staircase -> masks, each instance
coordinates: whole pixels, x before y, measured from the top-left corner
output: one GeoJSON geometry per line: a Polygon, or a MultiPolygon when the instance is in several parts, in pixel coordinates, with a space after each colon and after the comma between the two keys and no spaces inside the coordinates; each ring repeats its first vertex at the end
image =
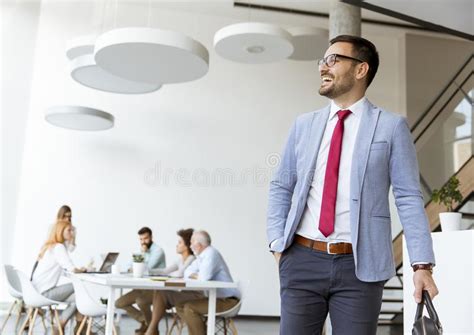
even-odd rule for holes
{"type": "MultiPolygon", "coordinates": [[[[473,100],[474,84],[474,55],[471,55],[434,101],[411,129],[419,158],[428,157],[429,164],[424,167],[420,163],[420,179],[425,199],[425,208],[430,225],[431,231],[440,231],[440,225],[438,213],[446,210],[443,206],[430,201],[432,189],[441,187],[439,180],[445,182],[453,175],[459,179],[460,183],[459,188],[464,200],[456,205],[454,210],[463,213],[463,219],[470,221],[474,220],[474,214],[468,211],[464,211],[462,207],[470,207],[465,204],[474,199],[474,164],[472,135],[474,124],[472,119],[474,108],[473,100]],[[440,171],[439,175],[433,174],[433,167],[440,171]],[[471,123],[470,127],[466,127],[458,131],[461,126],[471,123]],[[464,122],[453,123],[453,119],[457,121],[464,118],[464,122]],[[446,161],[452,165],[447,167],[446,161]]],[[[387,282],[384,291],[382,308],[379,318],[379,325],[403,325],[403,275],[402,271],[403,255],[403,230],[393,240],[394,259],[397,272],[396,276],[387,282]]]]}

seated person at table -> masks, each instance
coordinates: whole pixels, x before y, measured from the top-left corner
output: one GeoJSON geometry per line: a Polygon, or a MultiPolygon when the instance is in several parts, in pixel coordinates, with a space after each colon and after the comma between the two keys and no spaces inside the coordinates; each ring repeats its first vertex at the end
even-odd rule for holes
{"type": "MultiPolygon", "coordinates": [[[[157,329],[160,320],[164,314],[166,309],[176,307],[177,312],[183,321],[187,324],[190,335],[202,335],[206,333],[205,326],[202,316],[208,312],[208,299],[201,291],[163,291],[158,292],[155,296],[153,308],[153,319],[145,335],[155,335],[159,334],[157,329]]],[[[232,278],[228,268],[222,256],[217,249],[211,246],[211,238],[207,232],[201,230],[193,233],[191,240],[191,248],[196,256],[196,260],[184,271],[184,278],[195,279],[202,281],[208,281],[212,280],[216,281],[233,282],[232,278]]],[[[224,289],[217,289],[216,311],[221,312],[229,309],[235,306],[238,302],[240,298],[240,292],[234,288],[228,288],[224,289]]]]}
{"type": "MultiPolygon", "coordinates": [[[[135,289],[119,298],[116,302],[115,306],[126,311],[128,315],[140,323],[140,328],[136,329],[135,334],[142,334],[147,328],[147,326],[151,319],[151,307],[153,298],[153,294],[149,291],[145,290],[135,289]],[[132,305],[137,304],[138,309],[132,305]]],[[[151,229],[147,227],[143,227],[138,232],[142,253],[144,256],[144,261],[149,271],[160,268],[165,268],[166,266],[165,255],[163,249],[153,242],[153,237],[151,229]]]]}
{"type": "Polygon", "coordinates": [[[176,261],[169,266],[165,268],[155,269],[148,271],[152,275],[166,275],[170,277],[179,278],[183,278],[185,269],[195,260],[191,247],[191,238],[193,233],[193,229],[182,229],[177,232],[178,237],[178,241],[176,247],[176,251],[180,256],[176,261]]]}
{"type": "Polygon", "coordinates": [[[76,268],[71,259],[67,247],[74,240],[73,227],[70,221],[64,220],[58,220],[51,229],[47,240],[42,247],[39,254],[32,273],[32,284],[42,295],[50,299],[63,302],[69,306],[61,313],[60,320],[60,325],[63,329],[66,324],[76,311],[73,285],[70,283],[61,285],[57,285],[61,276],[63,275],[64,270],[77,273],[84,272],[85,268],[76,268]]]}

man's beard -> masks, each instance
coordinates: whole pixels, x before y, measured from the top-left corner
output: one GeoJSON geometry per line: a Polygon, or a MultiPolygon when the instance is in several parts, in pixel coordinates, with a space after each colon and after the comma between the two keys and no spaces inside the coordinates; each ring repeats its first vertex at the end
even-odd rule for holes
{"type": "Polygon", "coordinates": [[[334,99],[350,91],[353,87],[355,83],[355,78],[349,73],[347,73],[342,80],[341,80],[339,85],[335,85],[334,82],[328,87],[320,87],[319,90],[319,94],[326,97],[330,99],[334,99]]]}
{"type": "Polygon", "coordinates": [[[148,243],[143,243],[143,245],[144,245],[148,248],[146,249],[150,249],[150,248],[153,242],[152,241],[148,243]]]}

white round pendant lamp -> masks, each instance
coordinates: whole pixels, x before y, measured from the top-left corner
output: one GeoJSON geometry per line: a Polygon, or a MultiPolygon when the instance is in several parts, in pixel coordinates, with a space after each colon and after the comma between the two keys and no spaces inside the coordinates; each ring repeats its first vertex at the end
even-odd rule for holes
{"type": "Polygon", "coordinates": [[[149,83],[132,81],[114,75],[106,71],[97,65],[95,62],[93,54],[91,53],[76,58],[71,60],[71,77],[77,82],[87,87],[106,92],[124,94],[141,94],[150,93],[159,90],[162,85],[157,83],[149,83]]]}
{"type": "Polygon", "coordinates": [[[329,44],[329,31],[325,29],[313,27],[295,27],[287,29],[292,37],[292,43],[294,47],[294,52],[289,58],[294,60],[307,61],[313,61],[323,56],[325,51],[329,44]]]}
{"type": "Polygon", "coordinates": [[[181,33],[150,28],[131,27],[115,29],[104,33],[98,37],[95,44],[94,55],[96,64],[112,74],[128,80],[154,84],[158,82],[163,84],[185,82],[195,80],[202,77],[208,72],[209,64],[209,55],[207,49],[200,43],[181,33]]]}
{"type": "Polygon", "coordinates": [[[68,129],[87,131],[97,131],[111,129],[114,125],[114,119],[113,115],[103,111],[92,108],[81,106],[55,106],[49,108],[46,112],[45,117],[46,121],[55,126],[68,129]]]}
{"type": "Polygon", "coordinates": [[[85,36],[80,36],[72,39],[67,42],[66,51],[66,56],[71,60],[84,55],[93,53],[94,49],[94,44],[97,37],[96,35],[87,35],[85,36]]]}
{"type": "Polygon", "coordinates": [[[283,60],[287,58],[292,54],[294,49],[291,40],[291,35],[285,30],[275,25],[263,23],[250,22],[240,23],[224,27],[217,32],[214,37],[214,46],[217,53],[224,58],[237,62],[246,63],[252,63],[256,64],[274,62],[283,60]]]}

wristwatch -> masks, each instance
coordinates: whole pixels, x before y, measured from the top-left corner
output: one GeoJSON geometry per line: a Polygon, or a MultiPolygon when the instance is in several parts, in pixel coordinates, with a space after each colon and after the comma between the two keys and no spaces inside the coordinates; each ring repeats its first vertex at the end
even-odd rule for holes
{"type": "Polygon", "coordinates": [[[414,272],[415,272],[419,270],[426,270],[430,272],[432,275],[433,271],[433,264],[416,264],[412,266],[414,272]]]}

